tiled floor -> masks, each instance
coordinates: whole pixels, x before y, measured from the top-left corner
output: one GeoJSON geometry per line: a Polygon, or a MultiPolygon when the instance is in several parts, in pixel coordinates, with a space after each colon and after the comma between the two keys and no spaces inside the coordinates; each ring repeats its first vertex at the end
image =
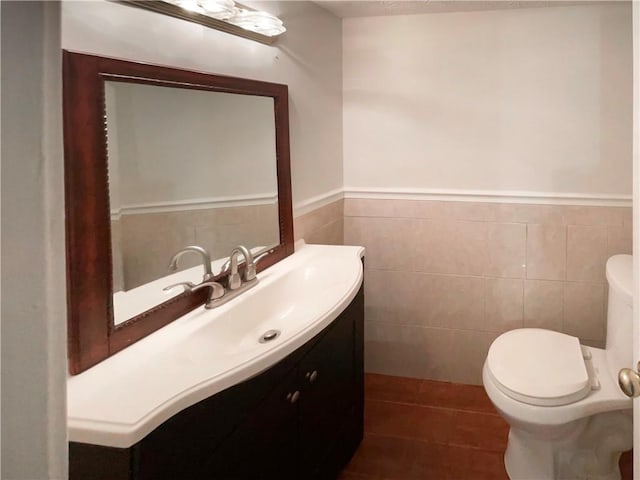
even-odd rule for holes
{"type": "MultiPolygon", "coordinates": [[[[365,433],[364,440],[350,463],[342,473],[339,480],[509,480],[502,462],[508,434],[508,425],[496,412],[482,387],[371,374],[367,374],[365,381],[365,433]]],[[[630,455],[624,455],[621,464],[624,479],[632,479],[630,455]]]]}

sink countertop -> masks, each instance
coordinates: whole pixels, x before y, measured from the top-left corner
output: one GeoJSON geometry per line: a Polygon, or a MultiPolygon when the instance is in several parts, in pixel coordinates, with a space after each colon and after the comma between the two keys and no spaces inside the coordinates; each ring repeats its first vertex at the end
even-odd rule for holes
{"type": "Polygon", "coordinates": [[[308,245],[300,242],[295,253],[258,274],[259,284],[228,303],[212,310],[198,308],[82,373],[67,379],[68,440],[120,448],[130,447],[176,413],[198,402],[264,371],[303,345],[326,327],[341,313],[357,294],[363,279],[362,258],[364,251],[363,247],[308,245]],[[282,331],[278,338],[266,343],[258,343],[261,334],[273,329],[282,331]]]}

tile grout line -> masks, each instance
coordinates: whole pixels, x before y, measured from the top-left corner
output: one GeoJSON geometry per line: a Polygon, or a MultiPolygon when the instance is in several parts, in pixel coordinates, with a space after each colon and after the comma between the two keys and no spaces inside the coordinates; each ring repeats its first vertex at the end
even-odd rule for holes
{"type": "Polygon", "coordinates": [[[455,441],[430,440],[420,437],[409,436],[394,434],[383,433],[365,432],[364,435],[396,439],[397,440],[403,440],[430,445],[436,445],[448,447],[452,446],[459,448],[477,451],[500,453],[504,452],[504,448],[500,450],[489,449],[478,446],[455,442],[455,441]]]}
{"type": "MultiPolygon", "coordinates": [[[[566,289],[563,284],[563,298],[562,307],[561,330],[562,332],[566,332],[565,310],[566,302],[566,289]]],[[[568,241],[569,231],[568,226],[565,229],[565,260],[564,273],[565,281],[567,278],[568,253],[568,241]]]]}
{"type": "Polygon", "coordinates": [[[429,409],[441,410],[454,412],[460,412],[495,417],[501,417],[497,412],[488,412],[477,410],[464,409],[444,406],[435,405],[431,405],[416,403],[412,403],[393,400],[378,399],[370,397],[365,397],[365,402],[367,401],[398,405],[404,407],[417,407],[429,409]]]}
{"type": "Polygon", "coordinates": [[[560,283],[569,283],[593,285],[605,285],[606,282],[600,281],[592,281],[565,279],[530,278],[524,276],[520,277],[514,276],[495,276],[483,274],[470,274],[452,273],[432,272],[417,270],[398,269],[382,267],[375,267],[367,266],[366,271],[384,272],[405,273],[429,276],[437,276],[457,278],[491,279],[508,280],[527,280],[560,283]]]}
{"type": "Polygon", "coordinates": [[[529,263],[528,254],[529,228],[528,223],[525,229],[525,231],[524,261],[525,261],[524,269],[523,290],[523,327],[527,327],[526,316],[525,291],[528,278],[528,269],[529,263]]]}

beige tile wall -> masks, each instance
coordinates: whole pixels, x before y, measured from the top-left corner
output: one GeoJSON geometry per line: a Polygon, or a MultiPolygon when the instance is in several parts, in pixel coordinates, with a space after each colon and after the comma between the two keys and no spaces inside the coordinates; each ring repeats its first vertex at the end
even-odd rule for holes
{"type": "MultiPolygon", "coordinates": [[[[606,289],[604,267],[607,257],[617,253],[631,253],[631,208],[502,204],[456,202],[347,199],[331,203],[294,219],[295,240],[304,238],[307,243],[364,245],[367,249],[365,262],[366,368],[372,372],[475,384],[481,384],[481,370],[489,345],[501,332],[524,326],[548,328],[579,336],[586,343],[602,346],[605,337],[606,289]]],[[[188,241],[178,228],[166,233],[166,227],[175,223],[163,218],[160,237],[188,241]]],[[[200,232],[200,240],[204,241],[206,233],[200,232]]]]}
{"type": "MultiPolygon", "coordinates": [[[[120,233],[120,245],[111,247],[113,252],[120,252],[120,265],[118,261],[118,256],[114,254],[114,284],[119,283],[126,290],[133,288],[166,275],[169,261],[176,252],[188,245],[198,245],[207,249],[213,259],[227,257],[235,246],[242,244],[251,248],[258,246],[269,246],[279,243],[279,229],[277,205],[264,205],[207,209],[170,212],[123,215],[118,222],[112,221],[112,230],[120,233]]],[[[201,260],[196,255],[182,257],[179,264],[180,270],[200,264],[201,260]]]]}
{"type": "Polygon", "coordinates": [[[606,284],[604,272],[606,258],[617,253],[631,253],[631,208],[500,204],[460,202],[345,199],[344,204],[344,244],[365,245],[366,369],[372,372],[476,384],[481,384],[481,370],[489,345],[502,332],[523,326],[548,328],[579,336],[586,343],[602,346],[605,338],[606,284]]]}
{"type": "MultiPolygon", "coordinates": [[[[223,258],[239,243],[252,246],[277,244],[279,238],[277,205],[268,206],[240,207],[130,215],[124,215],[118,220],[112,220],[112,246],[114,290],[130,289],[167,274],[167,266],[170,259],[179,249],[191,244],[200,245],[208,249],[213,258],[223,258]]],[[[343,200],[339,200],[294,219],[294,229],[295,239],[305,238],[308,243],[343,245],[343,200]]],[[[199,259],[194,256],[181,259],[180,268],[188,268],[199,264],[199,259]]]]}
{"type": "Polygon", "coordinates": [[[344,223],[343,219],[344,201],[341,199],[302,215],[294,218],[294,236],[296,240],[304,239],[306,243],[313,244],[319,244],[342,245],[344,238],[344,223]]]}

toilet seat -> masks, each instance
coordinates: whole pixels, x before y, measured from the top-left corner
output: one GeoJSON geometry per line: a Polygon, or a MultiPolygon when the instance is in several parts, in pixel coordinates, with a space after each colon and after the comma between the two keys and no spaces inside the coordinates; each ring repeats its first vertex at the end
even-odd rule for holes
{"type": "Polygon", "coordinates": [[[503,334],[494,341],[489,350],[486,363],[487,371],[497,388],[509,397],[527,404],[541,406],[553,406],[564,405],[576,402],[587,396],[591,388],[589,376],[578,338],[561,333],[543,329],[525,328],[510,331],[503,334]]]}

